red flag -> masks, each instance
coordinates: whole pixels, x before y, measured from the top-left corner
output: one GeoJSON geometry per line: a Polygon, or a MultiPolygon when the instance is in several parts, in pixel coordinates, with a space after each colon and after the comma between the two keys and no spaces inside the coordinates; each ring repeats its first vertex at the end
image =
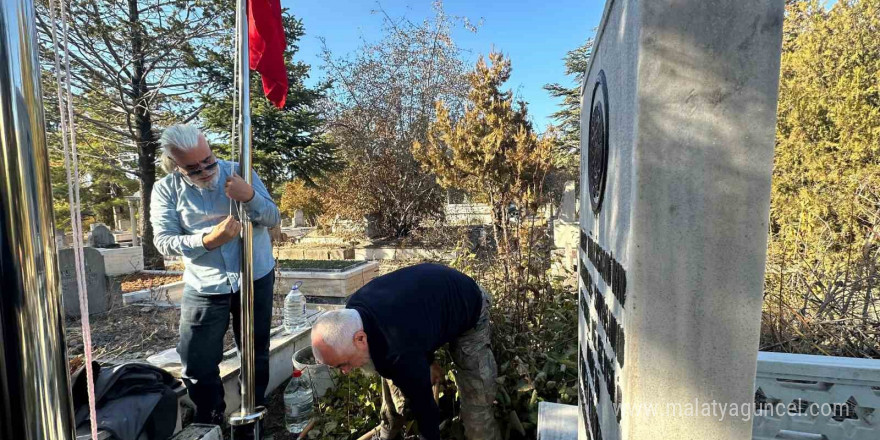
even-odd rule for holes
{"type": "Polygon", "coordinates": [[[250,68],[257,71],[261,74],[264,93],[269,100],[278,108],[283,108],[288,90],[288,81],[284,56],[286,41],[282,23],[280,0],[248,0],[249,52],[250,68]]]}

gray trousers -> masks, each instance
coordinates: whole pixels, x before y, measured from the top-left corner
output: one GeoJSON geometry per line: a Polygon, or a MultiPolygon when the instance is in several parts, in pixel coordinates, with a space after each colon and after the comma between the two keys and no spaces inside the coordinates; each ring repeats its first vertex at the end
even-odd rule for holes
{"type": "MultiPolygon", "coordinates": [[[[470,440],[500,440],[500,432],[494,417],[494,409],[493,405],[496,389],[497,366],[491,348],[491,336],[489,314],[492,299],[482,287],[483,303],[480,316],[475,327],[465,332],[450,343],[450,354],[457,368],[455,380],[461,400],[461,419],[465,428],[466,438],[470,440]]],[[[380,439],[393,439],[399,436],[405,424],[406,399],[400,390],[389,379],[382,379],[382,416],[380,439]]]]}

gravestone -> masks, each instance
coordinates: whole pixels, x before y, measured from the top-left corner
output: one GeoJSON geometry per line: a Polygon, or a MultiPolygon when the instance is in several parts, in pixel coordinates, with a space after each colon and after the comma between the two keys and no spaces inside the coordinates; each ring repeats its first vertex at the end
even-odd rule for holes
{"type": "MultiPolygon", "coordinates": [[[[107,292],[104,258],[98,251],[92,248],[87,247],[83,248],[86,279],[86,288],[88,299],[89,314],[101,313],[107,311],[109,304],[107,292]]],[[[58,251],[58,257],[65,313],[68,316],[80,316],[79,302],[74,255],[74,249],[70,248],[58,251]]]]}
{"type": "Polygon", "coordinates": [[[680,439],[742,440],[751,438],[751,413],[755,379],[767,237],[784,0],[748,0],[717,2],[698,0],[607,0],[581,93],[581,205],[579,248],[579,439],[607,440],[680,439]]]}
{"type": "Polygon", "coordinates": [[[576,184],[573,180],[565,183],[563,195],[559,207],[558,215],[553,220],[553,238],[554,248],[551,252],[551,275],[558,277],[562,277],[569,280],[573,283],[575,279],[574,275],[577,271],[579,234],[580,230],[578,222],[578,207],[579,203],[576,188],[576,184]]]}
{"type": "Polygon", "coordinates": [[[107,226],[102,223],[95,223],[90,225],[90,233],[88,237],[88,245],[91,247],[103,248],[118,247],[111,230],[107,226]]]}
{"type": "Polygon", "coordinates": [[[563,195],[560,204],[559,212],[557,218],[559,221],[570,223],[578,223],[578,199],[576,189],[576,184],[573,180],[565,183],[563,195]]]}
{"type": "Polygon", "coordinates": [[[297,209],[294,213],[293,223],[293,227],[302,227],[306,226],[306,223],[305,223],[303,211],[299,209],[297,209]]]}
{"type": "Polygon", "coordinates": [[[378,225],[378,215],[374,214],[369,214],[364,217],[365,229],[364,233],[368,239],[377,238],[380,236],[381,232],[378,225]]]}

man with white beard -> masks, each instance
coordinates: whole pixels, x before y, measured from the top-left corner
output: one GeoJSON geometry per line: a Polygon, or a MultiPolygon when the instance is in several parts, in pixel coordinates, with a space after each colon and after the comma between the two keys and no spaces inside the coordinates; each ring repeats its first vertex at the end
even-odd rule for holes
{"type": "Polygon", "coordinates": [[[269,377],[269,343],[275,263],[268,229],[280,224],[279,210],[255,172],[250,186],[240,175],[238,164],[216,158],[203,134],[197,128],[187,125],[176,125],[166,128],[161,138],[161,165],[168,174],[154,185],[151,197],[151,221],[154,231],[154,244],[163,255],[181,256],[185,264],[184,280],[185,284],[181,307],[180,338],[177,348],[183,367],[183,377],[190,397],[196,407],[194,422],[221,424],[225,414],[224,389],[218,372],[223,353],[223,343],[231,314],[236,345],[240,347],[240,317],[241,223],[229,212],[232,202],[240,203],[253,223],[254,347],[256,405],[262,405],[269,377]]]}
{"type": "Polygon", "coordinates": [[[330,311],[321,316],[312,327],[311,338],[313,352],[317,361],[347,373],[356,368],[382,376],[382,421],[379,432],[374,434],[374,440],[399,439],[406,421],[404,415],[408,407],[418,422],[420,438],[424,440],[440,440],[440,414],[430,386],[439,382],[444,374],[434,360],[434,352],[448,342],[451,356],[457,368],[455,380],[461,397],[461,416],[467,440],[499,440],[500,436],[494,414],[497,368],[490,344],[490,297],[473,279],[451,268],[434,264],[421,264],[401,269],[374,279],[351,296],[345,309],[330,311]]]}

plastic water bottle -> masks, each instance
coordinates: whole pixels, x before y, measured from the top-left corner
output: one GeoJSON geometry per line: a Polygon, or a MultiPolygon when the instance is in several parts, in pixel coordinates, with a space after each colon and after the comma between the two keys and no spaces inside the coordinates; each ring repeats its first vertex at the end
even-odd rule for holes
{"type": "Polygon", "coordinates": [[[283,321],[283,325],[286,333],[291,334],[304,330],[310,326],[306,318],[306,300],[298,288],[302,285],[302,281],[297,281],[292,286],[284,301],[283,321]]]}
{"type": "Polygon", "coordinates": [[[309,423],[313,410],[313,393],[308,381],[302,376],[302,370],[294,370],[292,377],[285,389],[283,394],[285,409],[285,425],[289,433],[297,435],[301,433],[309,423]]]}

